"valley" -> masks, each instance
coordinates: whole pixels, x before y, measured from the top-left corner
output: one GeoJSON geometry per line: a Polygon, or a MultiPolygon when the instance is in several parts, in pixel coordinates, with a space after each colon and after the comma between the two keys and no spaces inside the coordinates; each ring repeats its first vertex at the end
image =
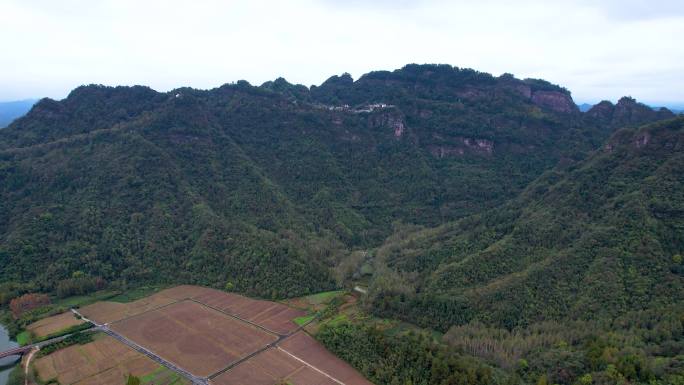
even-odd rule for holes
{"type": "Polygon", "coordinates": [[[23,344],[74,332],[33,359],[39,380],[65,383],[115,383],[131,373],[145,383],[298,383],[454,384],[665,385],[681,383],[684,351],[684,119],[665,109],[655,110],[629,97],[599,103],[582,112],[567,89],[540,79],[520,79],[449,66],[410,64],[393,71],[372,71],[355,80],[348,74],[333,76],[318,86],[306,87],[279,78],[257,86],[241,81],[206,90],[179,88],[163,93],[144,86],[120,87],[89,85],[76,88],[63,100],[44,99],[0,133],[0,313],[11,337],[23,344]],[[81,320],[68,313],[76,307],[81,320]],[[82,332],[93,325],[98,333],[82,332]]]}

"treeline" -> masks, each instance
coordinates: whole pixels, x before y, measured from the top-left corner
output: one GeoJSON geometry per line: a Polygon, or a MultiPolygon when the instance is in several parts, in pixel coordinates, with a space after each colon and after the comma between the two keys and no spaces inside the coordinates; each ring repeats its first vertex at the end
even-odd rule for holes
{"type": "Polygon", "coordinates": [[[573,385],[627,385],[632,384],[655,385],[681,385],[684,381],[684,314],[671,308],[663,314],[634,314],[611,323],[589,322],[544,323],[513,331],[488,327],[477,323],[452,328],[440,341],[426,332],[410,332],[390,333],[377,326],[367,326],[350,322],[324,324],[316,336],[327,348],[349,363],[376,384],[499,384],[540,385],[544,384],[573,385]]]}
{"type": "Polygon", "coordinates": [[[89,332],[76,332],[76,333],[60,341],[58,341],[42,347],[41,348],[38,354],[38,357],[42,357],[50,354],[56,351],[76,344],[83,345],[93,341],[93,333],[89,332]]]}
{"type": "Polygon", "coordinates": [[[316,336],[329,350],[352,365],[371,381],[379,385],[426,385],[430,384],[451,385],[479,385],[503,383],[491,368],[465,356],[456,354],[455,351],[433,341],[432,338],[419,333],[410,333],[394,337],[385,335],[381,330],[371,326],[363,326],[346,322],[333,325],[327,324],[322,327],[316,336]]]}
{"type": "Polygon", "coordinates": [[[684,311],[675,305],[645,312],[634,312],[614,320],[546,322],[531,325],[510,331],[477,323],[452,327],[442,340],[461,353],[477,357],[495,366],[515,374],[528,383],[533,383],[543,376],[551,384],[680,384],[684,379],[682,355],[684,351],[684,311]]]}

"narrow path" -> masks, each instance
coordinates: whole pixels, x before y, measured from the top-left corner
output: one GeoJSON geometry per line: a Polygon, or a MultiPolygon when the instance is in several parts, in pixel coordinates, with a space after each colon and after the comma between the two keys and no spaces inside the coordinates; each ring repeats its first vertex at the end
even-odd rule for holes
{"type": "Polygon", "coordinates": [[[25,385],[29,385],[29,370],[31,361],[33,357],[40,349],[41,348],[37,347],[32,349],[27,357],[25,365],[25,385]]]}

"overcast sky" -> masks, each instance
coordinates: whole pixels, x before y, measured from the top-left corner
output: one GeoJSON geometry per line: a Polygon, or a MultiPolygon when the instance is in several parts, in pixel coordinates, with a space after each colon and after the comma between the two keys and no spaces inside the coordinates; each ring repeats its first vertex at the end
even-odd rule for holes
{"type": "Polygon", "coordinates": [[[211,88],[243,78],[255,85],[282,76],[294,83],[319,84],[333,74],[348,72],[355,78],[371,70],[396,69],[408,63],[446,63],[460,67],[468,67],[498,75],[507,71],[519,77],[540,77],[570,89],[576,102],[590,102],[630,95],[642,101],[657,104],[684,104],[684,0],[478,0],[474,1],[344,0],[243,1],[163,0],[0,0],[0,101],[47,96],[60,99],[77,85],[94,83],[110,85],[144,84],[161,91],[183,86],[211,88]]]}

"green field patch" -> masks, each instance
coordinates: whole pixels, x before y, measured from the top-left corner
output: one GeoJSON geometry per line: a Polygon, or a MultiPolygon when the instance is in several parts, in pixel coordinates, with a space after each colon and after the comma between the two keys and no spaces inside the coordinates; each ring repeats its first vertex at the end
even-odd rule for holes
{"type": "Polygon", "coordinates": [[[108,290],[104,290],[96,292],[86,295],[74,296],[56,300],[52,305],[59,308],[63,307],[66,308],[70,308],[84,306],[92,303],[109,299],[120,294],[120,291],[108,290]]]}
{"type": "Polygon", "coordinates": [[[29,344],[31,341],[31,335],[29,331],[22,331],[21,333],[17,334],[16,338],[16,342],[20,345],[23,346],[29,344]]]}
{"type": "Polygon", "coordinates": [[[152,372],[140,378],[142,384],[151,384],[166,383],[171,385],[183,382],[182,379],[178,374],[167,368],[163,366],[160,366],[152,372]]]}
{"type": "Polygon", "coordinates": [[[344,314],[338,314],[338,315],[326,321],[326,324],[330,326],[335,326],[349,321],[348,317],[344,314]]]}
{"type": "Polygon", "coordinates": [[[298,326],[302,326],[308,323],[315,318],[315,315],[311,314],[313,315],[308,315],[295,318],[294,321],[298,326]]]}
{"type": "Polygon", "coordinates": [[[108,299],[110,301],[124,303],[131,302],[143,298],[147,297],[165,288],[165,286],[146,286],[133,289],[118,293],[119,294],[108,299]]]}
{"type": "Polygon", "coordinates": [[[323,292],[311,295],[305,297],[306,301],[310,303],[315,305],[320,304],[324,304],[329,302],[333,299],[345,293],[345,290],[338,290],[332,291],[323,292]]]}

